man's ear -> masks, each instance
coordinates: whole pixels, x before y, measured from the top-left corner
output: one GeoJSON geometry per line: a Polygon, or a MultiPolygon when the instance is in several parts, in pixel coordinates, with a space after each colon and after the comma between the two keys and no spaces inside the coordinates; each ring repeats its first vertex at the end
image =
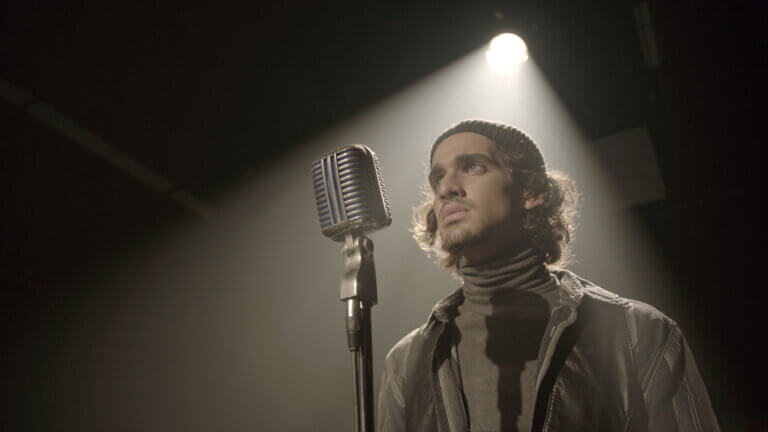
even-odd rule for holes
{"type": "Polygon", "coordinates": [[[544,194],[539,194],[539,195],[525,199],[524,206],[525,210],[531,210],[541,205],[545,202],[545,199],[544,194]]]}

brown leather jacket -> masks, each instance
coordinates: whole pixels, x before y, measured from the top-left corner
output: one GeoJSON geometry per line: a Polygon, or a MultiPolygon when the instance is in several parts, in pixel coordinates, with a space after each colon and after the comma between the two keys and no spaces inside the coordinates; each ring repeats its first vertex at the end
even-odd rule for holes
{"type": "MultiPolygon", "coordinates": [[[[557,271],[556,275],[561,287],[560,303],[552,311],[539,351],[533,431],[720,431],[707,393],[686,340],[676,323],[649,305],[617,296],[567,271],[557,271]]],[[[460,432],[469,431],[459,372],[453,318],[464,297],[461,288],[436,305],[426,323],[406,336],[387,354],[378,406],[378,431],[441,432],[460,432]]]]}

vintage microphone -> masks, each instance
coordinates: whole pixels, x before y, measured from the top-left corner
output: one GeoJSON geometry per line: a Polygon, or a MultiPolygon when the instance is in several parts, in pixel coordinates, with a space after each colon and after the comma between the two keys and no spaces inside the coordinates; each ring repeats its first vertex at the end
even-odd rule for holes
{"type": "Polygon", "coordinates": [[[391,211],[387,195],[383,184],[379,162],[374,152],[364,145],[352,145],[339,148],[327,153],[313,163],[312,172],[317,210],[322,231],[324,235],[336,241],[344,241],[343,254],[345,263],[340,288],[340,299],[346,303],[346,326],[348,345],[353,357],[356,427],[357,432],[374,432],[372,347],[371,330],[371,308],[377,301],[377,293],[373,252],[373,243],[365,235],[370,232],[389,226],[391,222],[391,211]]]}

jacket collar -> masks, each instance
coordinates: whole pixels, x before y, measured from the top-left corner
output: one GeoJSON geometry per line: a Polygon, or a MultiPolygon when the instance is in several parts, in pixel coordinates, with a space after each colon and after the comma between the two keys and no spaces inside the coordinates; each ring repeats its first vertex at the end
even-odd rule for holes
{"type": "MultiPolygon", "coordinates": [[[[568,270],[552,270],[559,283],[560,295],[559,302],[555,308],[560,307],[564,307],[573,310],[577,309],[582,300],[585,291],[585,287],[580,278],[568,270]]],[[[436,326],[440,324],[446,324],[454,319],[458,312],[458,306],[464,302],[463,287],[460,287],[443,299],[438,302],[433,308],[426,323],[421,330],[422,335],[426,335],[436,326]]]]}

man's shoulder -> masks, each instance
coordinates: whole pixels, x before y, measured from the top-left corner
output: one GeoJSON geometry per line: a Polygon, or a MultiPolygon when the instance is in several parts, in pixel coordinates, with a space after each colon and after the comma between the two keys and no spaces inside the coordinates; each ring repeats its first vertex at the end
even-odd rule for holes
{"type": "Polygon", "coordinates": [[[405,376],[407,363],[409,358],[413,353],[422,351],[421,347],[425,346],[427,330],[429,323],[426,323],[421,326],[411,331],[399,340],[389,351],[385,359],[385,364],[388,371],[394,375],[405,376]]]}
{"type": "Polygon", "coordinates": [[[433,308],[426,322],[403,337],[391,348],[385,359],[387,370],[401,375],[405,375],[405,368],[409,358],[423,359],[429,356],[444,325],[451,320],[456,308],[463,300],[462,289],[458,288],[437,303],[433,308]]]}
{"type": "Polygon", "coordinates": [[[621,331],[626,339],[632,352],[641,359],[650,356],[660,348],[664,346],[669,338],[677,328],[677,323],[655,307],[643,301],[624,297],[601,287],[590,281],[569,272],[566,278],[574,278],[578,281],[583,297],[582,302],[586,304],[585,313],[591,314],[591,318],[606,319],[611,321],[612,327],[615,331],[621,331]]]}
{"type": "Polygon", "coordinates": [[[619,310],[629,319],[649,325],[656,325],[664,327],[673,327],[677,325],[672,319],[655,307],[645,302],[638,300],[621,296],[590,281],[569,271],[565,271],[560,273],[559,277],[561,281],[569,278],[577,282],[582,292],[582,295],[601,307],[619,310]]]}
{"type": "Polygon", "coordinates": [[[392,347],[386,357],[394,357],[406,355],[407,353],[414,344],[418,344],[423,338],[423,333],[427,323],[411,331],[403,337],[392,347]]]}

